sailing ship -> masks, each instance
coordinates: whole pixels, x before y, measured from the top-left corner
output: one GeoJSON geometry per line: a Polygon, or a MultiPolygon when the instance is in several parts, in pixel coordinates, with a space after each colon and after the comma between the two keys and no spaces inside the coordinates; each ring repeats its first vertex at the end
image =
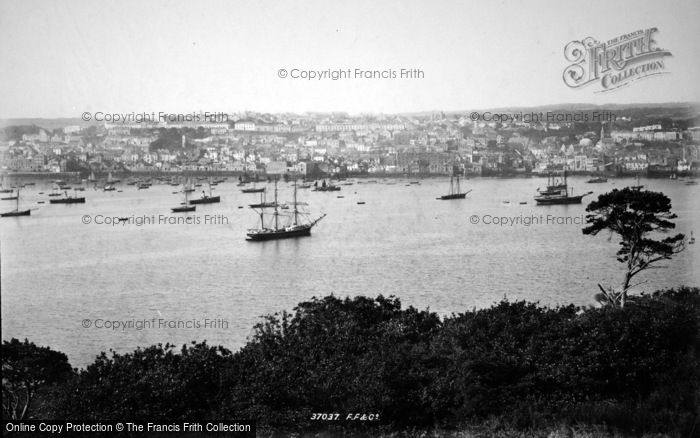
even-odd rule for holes
{"type": "Polygon", "coordinates": [[[292,203],[293,208],[292,212],[283,214],[289,217],[290,223],[286,225],[281,224],[280,216],[283,215],[279,210],[277,195],[277,180],[275,180],[275,190],[274,209],[272,215],[272,223],[269,227],[265,223],[265,208],[259,208],[260,224],[260,228],[253,229],[249,229],[247,233],[247,240],[254,241],[263,241],[297,237],[310,236],[312,227],[327,215],[324,214],[314,221],[302,221],[302,217],[308,215],[299,211],[299,206],[304,204],[297,202],[297,186],[295,181],[294,188],[294,199],[292,203]]]}
{"type": "Polygon", "coordinates": [[[85,197],[69,196],[67,191],[64,192],[65,196],[64,198],[55,199],[51,199],[49,202],[52,204],[68,204],[81,203],[85,203],[85,197]]]}
{"type": "Polygon", "coordinates": [[[0,214],[0,217],[8,217],[25,216],[29,216],[32,210],[28,209],[19,211],[19,188],[17,189],[17,193],[16,200],[17,200],[16,207],[15,209],[9,212],[4,213],[0,214]]]}
{"type": "Polygon", "coordinates": [[[436,199],[442,200],[464,199],[471,190],[465,192],[461,192],[459,178],[459,176],[457,176],[455,181],[455,177],[450,177],[450,188],[449,193],[436,199]]]}
{"type": "Polygon", "coordinates": [[[539,205],[550,205],[573,204],[578,204],[582,202],[583,197],[593,193],[592,191],[581,195],[574,196],[572,191],[570,195],[567,180],[567,175],[565,170],[563,174],[563,179],[556,182],[545,191],[539,191],[540,194],[534,198],[538,206],[539,205]],[[559,187],[556,190],[552,187],[559,187]]]}
{"type": "Polygon", "coordinates": [[[191,212],[196,210],[196,205],[192,205],[188,200],[188,192],[184,186],[183,187],[183,192],[185,197],[185,201],[180,206],[171,208],[172,213],[187,212],[191,212]]]}
{"type": "Polygon", "coordinates": [[[206,192],[202,191],[202,196],[201,198],[190,201],[190,204],[202,204],[219,203],[220,201],[220,196],[212,196],[212,190],[211,185],[210,183],[209,189],[209,193],[207,196],[206,192]]]}

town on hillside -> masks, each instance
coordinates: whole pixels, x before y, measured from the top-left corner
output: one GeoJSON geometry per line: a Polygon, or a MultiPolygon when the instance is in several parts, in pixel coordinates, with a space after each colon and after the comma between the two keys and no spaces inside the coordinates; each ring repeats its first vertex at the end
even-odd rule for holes
{"type": "Polygon", "coordinates": [[[351,116],[343,113],[271,114],[249,112],[226,114],[223,120],[211,121],[201,117],[170,117],[165,121],[115,123],[83,122],[78,119],[63,126],[37,119],[30,123],[23,121],[5,121],[0,144],[0,171],[6,175],[35,175],[78,172],[82,175],[116,173],[144,174],[189,172],[274,175],[289,174],[309,176],[416,175],[516,176],[566,170],[572,173],[676,177],[700,173],[700,120],[696,105],[680,105],[676,108],[661,106],[655,108],[637,107],[615,109],[596,119],[601,109],[573,109],[542,113],[502,112],[460,113],[433,112],[418,114],[351,116]]]}

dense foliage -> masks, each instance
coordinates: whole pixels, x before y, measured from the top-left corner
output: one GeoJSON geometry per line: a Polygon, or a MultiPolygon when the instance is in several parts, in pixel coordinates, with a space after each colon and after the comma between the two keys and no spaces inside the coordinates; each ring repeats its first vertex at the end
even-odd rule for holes
{"type": "Polygon", "coordinates": [[[271,315],[258,325],[248,344],[236,353],[202,343],[185,346],[177,353],[172,346],[154,346],[127,354],[102,355],[63,386],[63,391],[52,395],[53,416],[63,418],[170,420],[201,418],[254,418],[259,425],[283,429],[355,429],[454,428],[495,421],[512,428],[530,429],[552,424],[600,425],[628,432],[658,431],[675,432],[689,436],[698,420],[700,321],[700,290],[686,288],[630,298],[626,307],[579,308],[572,306],[549,308],[526,302],[501,302],[492,307],[440,318],[433,312],[401,307],[399,299],[361,297],[341,299],[332,296],[301,303],[293,312],[271,315]],[[345,421],[347,413],[379,414],[379,421],[345,421]],[[312,413],[341,413],[338,422],[311,421],[312,413]]]}
{"type": "Polygon", "coordinates": [[[25,339],[23,343],[15,338],[9,341],[3,341],[0,351],[2,366],[2,396],[3,418],[19,420],[32,416],[33,401],[39,391],[50,389],[57,384],[63,383],[71,377],[72,371],[66,355],[46,347],[39,347],[25,339]]]}

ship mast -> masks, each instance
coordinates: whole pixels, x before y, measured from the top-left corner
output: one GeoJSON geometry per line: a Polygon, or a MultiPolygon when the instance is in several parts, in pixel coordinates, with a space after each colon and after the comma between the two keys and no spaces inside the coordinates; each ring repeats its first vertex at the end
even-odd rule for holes
{"type": "Polygon", "coordinates": [[[294,213],[293,220],[293,226],[296,226],[297,224],[298,211],[297,208],[297,184],[296,179],[295,177],[294,184],[294,196],[293,200],[294,204],[294,208],[293,213],[294,213]]]}
{"type": "Polygon", "coordinates": [[[277,183],[277,179],[275,179],[275,204],[274,206],[275,210],[274,214],[275,220],[275,230],[279,230],[279,224],[278,226],[279,221],[278,202],[278,197],[277,199],[278,194],[277,183]]]}

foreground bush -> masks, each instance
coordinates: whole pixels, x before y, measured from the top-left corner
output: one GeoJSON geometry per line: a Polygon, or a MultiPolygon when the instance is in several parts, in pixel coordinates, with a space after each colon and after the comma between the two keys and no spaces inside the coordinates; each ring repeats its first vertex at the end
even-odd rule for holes
{"type": "Polygon", "coordinates": [[[300,304],[293,312],[269,316],[255,328],[255,334],[244,348],[233,354],[223,348],[194,343],[177,352],[170,346],[154,346],[124,355],[102,356],[62,386],[64,390],[47,402],[58,418],[124,418],[173,421],[197,418],[251,418],[261,425],[285,430],[338,429],[387,431],[436,428],[454,430],[477,424],[496,424],[521,430],[538,430],[544,427],[593,426],[631,433],[672,432],[688,436],[698,429],[700,291],[686,288],[630,298],[624,309],[563,307],[549,308],[526,302],[502,302],[490,308],[440,318],[432,312],[401,308],[398,298],[321,298],[300,304]],[[379,422],[312,422],[312,413],[349,413],[379,414],[379,422]]]}

